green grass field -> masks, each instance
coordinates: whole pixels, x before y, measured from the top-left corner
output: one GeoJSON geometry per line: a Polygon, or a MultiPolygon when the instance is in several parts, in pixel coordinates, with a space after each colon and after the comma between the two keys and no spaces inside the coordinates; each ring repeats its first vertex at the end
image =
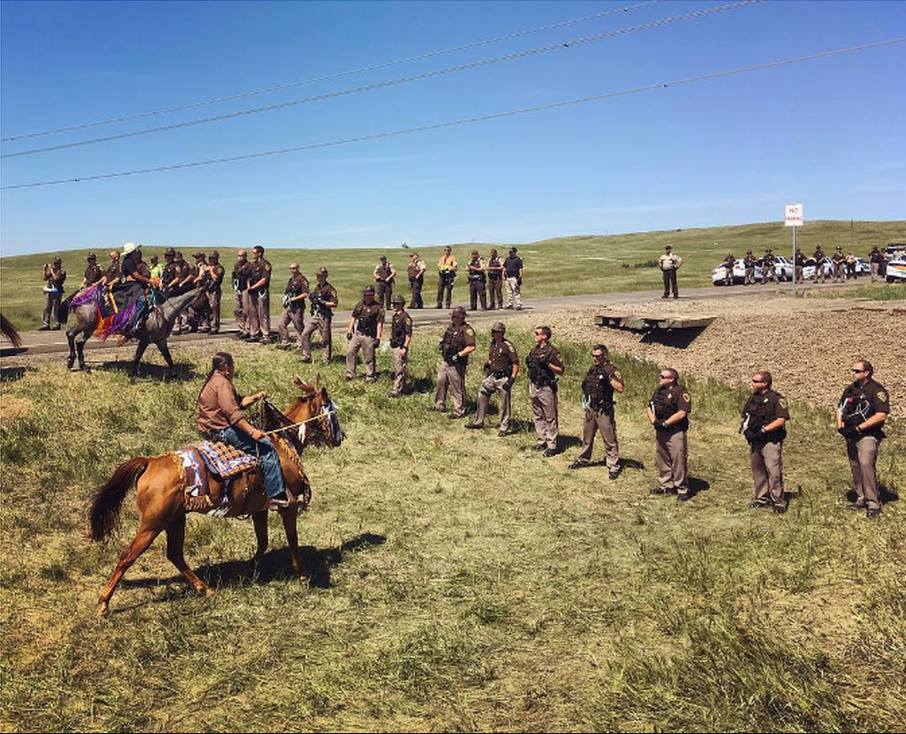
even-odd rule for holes
{"type": "MultiPolygon", "coordinates": [[[[95,619],[96,595],[135,525],[134,494],[128,498],[121,534],[105,546],[86,541],[85,507],[93,490],[128,456],[158,453],[193,441],[194,405],[210,356],[210,346],[178,349],[183,381],[168,383],[150,377],[131,387],[121,364],[77,375],[50,361],[3,386],[0,608],[3,618],[0,728],[15,730],[647,730],[894,731],[906,728],[906,530],[901,502],[890,502],[877,522],[845,509],[849,467],[828,411],[796,403],[785,453],[787,489],[796,493],[785,516],[747,509],[752,493],[746,446],[736,432],[743,394],[713,381],[690,382],[694,402],[690,471],[701,491],[687,504],[646,493],[653,484],[653,436],[640,414],[656,380],[656,366],[616,356],[629,388],[617,406],[621,454],[632,463],[615,483],[602,467],[569,472],[580,428],[579,382],[589,361],[589,345],[561,343],[568,370],[559,398],[566,453],[548,460],[532,451],[525,378],[518,381],[513,405],[521,432],[499,440],[493,427],[478,433],[429,410],[436,362],[432,336],[418,334],[410,371],[415,393],[399,401],[388,400],[387,356],[379,384],[343,383],[338,361],[322,371],[349,437],[341,448],[306,451],[315,500],[299,525],[311,587],[292,579],[277,517],[271,523],[273,550],[257,568],[245,566],[255,546],[250,522],[190,517],[186,557],[219,592],[209,598],[194,597],[164,557],[161,539],[138,561],[113,599],[110,619],[95,619]]],[[[266,388],[279,405],[290,401],[293,373],[311,379],[316,371],[285,352],[235,343],[240,390],[266,388]]],[[[878,463],[883,482],[891,492],[906,492],[906,447],[902,426],[893,426],[878,463]]],[[[487,343],[483,336],[467,382],[474,399],[487,343]]],[[[659,240],[652,235],[649,253],[624,253],[629,260],[653,255],[659,240]]],[[[524,356],[529,335],[511,335],[524,356]]]]}
{"type": "MultiPolygon", "coordinates": [[[[661,286],[660,274],[651,264],[663,251],[665,243],[672,243],[685,262],[680,275],[681,288],[710,285],[710,271],[730,251],[740,258],[748,248],[760,254],[768,247],[788,255],[791,248],[791,231],[778,222],[748,225],[607,236],[580,236],[560,238],[518,246],[526,267],[524,290],[526,297],[581,294],[654,289],[661,286]]],[[[273,293],[281,293],[288,277],[289,262],[299,260],[303,272],[313,280],[312,274],[323,265],[331,270],[330,278],[339,291],[341,308],[350,309],[360,296],[361,288],[372,281],[372,272],[380,254],[386,254],[399,271],[398,286],[408,293],[404,270],[409,254],[404,249],[304,250],[270,249],[265,253],[275,269],[273,293]]],[[[86,249],[0,258],[0,300],[4,314],[20,328],[39,327],[43,306],[42,265],[60,254],[69,277],[67,293],[77,287],[84,272],[86,249]]],[[[872,245],[906,240],[906,221],[866,222],[814,221],[801,228],[797,239],[803,250],[810,253],[819,242],[828,251],[838,244],[865,256],[872,245]]],[[[436,264],[441,247],[418,248],[428,266],[424,291],[426,303],[432,304],[437,288],[436,264]]],[[[505,255],[509,244],[456,244],[453,249],[463,272],[471,250],[476,247],[485,258],[492,245],[505,255]]],[[[223,265],[231,272],[236,246],[218,245],[223,265]]],[[[464,272],[457,280],[453,297],[467,303],[468,286],[464,272]]],[[[98,255],[99,264],[105,264],[107,247],[90,248],[98,255]]],[[[223,313],[232,317],[232,300],[224,298],[223,313]]],[[[145,249],[145,256],[162,253],[163,247],[145,249]]],[[[195,246],[181,248],[189,261],[195,246]]],[[[272,311],[279,312],[279,298],[272,297],[272,311]]]]}

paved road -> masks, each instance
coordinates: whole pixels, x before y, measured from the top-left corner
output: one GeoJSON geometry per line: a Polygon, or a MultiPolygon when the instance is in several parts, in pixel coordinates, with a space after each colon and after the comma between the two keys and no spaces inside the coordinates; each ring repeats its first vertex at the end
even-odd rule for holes
{"type": "MultiPolygon", "coordinates": [[[[528,300],[521,314],[535,314],[539,316],[557,310],[568,308],[582,308],[629,302],[643,302],[659,299],[663,291],[657,290],[536,298],[528,300]]],[[[0,337],[0,358],[22,354],[63,353],[69,352],[64,331],[22,331],[23,346],[17,350],[4,339],[0,337]]],[[[732,287],[708,287],[684,289],[679,300],[722,298],[728,296],[775,297],[780,293],[790,293],[791,285],[787,283],[778,286],[732,287]]],[[[416,328],[436,327],[449,322],[449,310],[432,308],[410,311],[416,328]]],[[[505,321],[516,312],[508,310],[468,312],[468,322],[477,324],[501,320],[505,321]]],[[[350,318],[350,311],[338,311],[333,320],[333,332],[342,337],[350,318]]],[[[203,334],[186,334],[179,336],[171,336],[170,343],[176,344],[209,340],[210,336],[203,334]]],[[[94,338],[86,342],[86,350],[107,349],[116,347],[116,338],[104,342],[94,338]]],[[[234,335],[238,333],[232,319],[221,321],[221,335],[234,335]]],[[[807,289],[836,287],[835,284],[806,284],[807,289]]],[[[134,342],[122,347],[131,352],[134,342]]],[[[272,325],[277,317],[272,315],[272,325]]]]}

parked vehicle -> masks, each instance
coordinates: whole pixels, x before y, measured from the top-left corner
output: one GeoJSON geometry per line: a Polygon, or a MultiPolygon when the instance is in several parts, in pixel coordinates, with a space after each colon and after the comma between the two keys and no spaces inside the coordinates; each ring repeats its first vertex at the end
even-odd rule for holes
{"type": "MultiPolygon", "coordinates": [[[[791,261],[783,256],[775,256],[775,276],[780,281],[790,281],[793,276],[793,266],[791,261]]],[[[711,271],[711,277],[713,285],[718,286],[725,285],[726,277],[726,266],[721,263],[711,271]]],[[[738,260],[734,263],[733,272],[733,284],[743,284],[745,280],[745,266],[742,260],[738,260]]],[[[763,264],[761,258],[755,262],[754,275],[756,283],[760,283],[763,276],[763,264]]]]}
{"type": "Polygon", "coordinates": [[[886,281],[889,283],[899,282],[900,283],[906,283],[906,254],[894,259],[887,263],[886,276],[886,281]]]}

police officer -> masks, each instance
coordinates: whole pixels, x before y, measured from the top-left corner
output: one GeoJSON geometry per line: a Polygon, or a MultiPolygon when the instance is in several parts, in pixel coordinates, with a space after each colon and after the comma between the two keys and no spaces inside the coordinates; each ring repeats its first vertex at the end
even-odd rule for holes
{"type": "Polygon", "coordinates": [[[101,282],[111,287],[119,281],[122,275],[122,269],[120,261],[120,254],[118,250],[112,250],[109,254],[109,263],[102,276],[101,282]]]}
{"type": "Polygon", "coordinates": [[[456,277],[458,264],[452,253],[452,248],[448,246],[443,249],[443,254],[438,262],[438,275],[439,279],[437,295],[437,308],[450,308],[452,299],[452,290],[456,277]]]}
{"type": "Polygon", "coordinates": [[[596,431],[600,433],[605,449],[605,459],[610,479],[616,479],[621,471],[614,413],[614,392],[624,393],[624,382],[620,372],[608,359],[608,349],[604,344],[598,344],[592,348],[593,364],[587,372],[582,384],[584,416],[582,449],[576,459],[568,468],[573,469],[587,467],[592,457],[596,431]]]}
{"type": "Polygon", "coordinates": [[[328,364],[332,356],[332,338],[331,329],[333,310],[338,306],[338,298],[336,289],[328,282],[328,270],[322,266],[317,273],[317,281],[314,287],[310,290],[309,299],[311,316],[302,333],[301,338],[302,362],[308,363],[312,362],[311,351],[311,335],[317,329],[321,336],[323,351],[323,363],[328,364]]]}
{"type": "Polygon", "coordinates": [[[837,246],[834,253],[831,258],[833,271],[833,282],[843,282],[845,274],[844,270],[846,262],[846,257],[841,247],[837,246]]]}
{"type": "Polygon", "coordinates": [[[424,307],[422,295],[422,290],[426,268],[424,260],[422,260],[417,252],[410,253],[410,261],[407,267],[407,273],[411,295],[409,309],[421,309],[424,307]]]}
{"type": "Polygon", "coordinates": [[[465,416],[465,377],[469,355],[476,349],[474,329],[466,322],[466,312],[463,306],[458,306],[451,311],[451,323],[438,343],[442,358],[438,372],[434,400],[435,410],[442,412],[446,411],[446,399],[448,388],[452,395],[453,409],[448,418],[457,419],[465,416]]]}
{"type": "Polygon", "coordinates": [[[776,282],[776,258],[771,248],[767,248],[763,256],[762,261],[763,270],[762,275],[761,284],[766,284],[769,280],[772,282],[776,282]]]}
{"type": "Polygon", "coordinates": [[[687,434],[691,409],[691,397],[687,389],[679,383],[679,374],[674,368],[663,368],[659,374],[659,385],[652,396],[646,411],[648,418],[656,433],[656,463],[659,483],[658,488],[651,490],[651,494],[676,493],[678,501],[685,501],[690,498],[687,477],[687,434]]]}
{"type": "Polygon", "coordinates": [[[884,256],[876,244],[872,248],[868,256],[870,269],[871,282],[875,282],[878,276],[883,274],[881,272],[881,267],[884,262],[884,256]]]}
{"type": "Polygon", "coordinates": [[[659,257],[658,262],[658,267],[662,272],[664,291],[662,298],[668,298],[672,289],[673,298],[678,298],[677,271],[682,265],[682,258],[673,253],[672,246],[668,244],[665,247],[665,254],[659,257]]]}
{"type": "Polygon", "coordinates": [[[80,285],[80,290],[88,287],[100,281],[102,277],[102,272],[96,261],[97,259],[95,253],[92,252],[87,255],[87,265],[83,279],[80,285]]]}
{"type": "Polygon", "coordinates": [[[40,330],[51,330],[50,322],[52,318],[56,323],[55,330],[60,329],[60,305],[63,291],[63,287],[66,277],[66,271],[62,269],[62,261],[60,257],[55,257],[52,263],[45,263],[43,271],[45,302],[40,330]]]}
{"type": "Polygon", "coordinates": [[[744,268],[744,285],[755,284],[755,279],[754,275],[756,259],[751,250],[748,250],[743,260],[744,268]]]}
{"type": "Polygon", "coordinates": [[[500,258],[496,249],[492,248],[490,252],[486,267],[488,279],[488,288],[489,308],[492,310],[503,308],[502,286],[503,278],[503,262],[500,258]]]}
{"type": "Polygon", "coordinates": [[[250,340],[258,340],[265,344],[270,341],[270,324],[269,289],[272,270],[271,264],[264,257],[264,247],[259,244],[253,247],[253,261],[250,268],[249,287],[251,310],[251,318],[249,322],[250,340]]]}
{"type": "Polygon", "coordinates": [[[795,249],[794,262],[794,273],[795,283],[804,283],[804,276],[803,274],[806,263],[806,258],[799,248],[795,249]]]}
{"type": "Polygon", "coordinates": [[[301,273],[299,263],[293,261],[290,265],[290,276],[283,295],[283,304],[284,310],[278,328],[281,348],[288,348],[292,346],[289,336],[288,326],[291,322],[296,330],[299,340],[304,330],[305,301],[308,297],[310,288],[308,279],[301,273]]]}
{"type": "MultiPolygon", "coordinates": [[[[184,312],[192,333],[205,330],[201,326],[210,321],[208,301],[206,297],[195,302],[184,312]]],[[[206,253],[198,251],[193,254],[194,264],[190,266],[191,279],[188,285],[190,289],[201,287],[206,287],[207,271],[206,253]]]]}
{"type": "Polygon", "coordinates": [[[885,436],[882,428],[890,412],[889,396],[884,387],[873,379],[873,366],[868,360],[858,360],[853,364],[852,371],[854,380],[844,391],[839,404],[836,423],[838,431],[846,440],[847,452],[857,499],[850,507],[856,510],[865,508],[867,517],[878,516],[881,511],[881,500],[877,478],[876,465],[880,443],[885,436]]]}
{"type": "Polygon", "coordinates": [[[501,322],[495,322],[491,328],[491,341],[488,360],[485,365],[485,377],[479,390],[478,407],[474,420],[465,426],[470,429],[481,429],[483,425],[490,399],[496,391],[500,395],[500,417],[498,436],[506,436],[509,432],[511,416],[511,404],[512,388],[519,371],[519,359],[513,344],[505,338],[505,325],[501,322]]]}
{"type": "Polygon", "coordinates": [[[388,262],[386,256],[381,255],[378,263],[373,272],[373,278],[375,282],[376,299],[379,304],[386,309],[391,309],[393,287],[396,271],[392,264],[388,262]]]}
{"type": "Polygon", "coordinates": [[[525,361],[530,382],[529,391],[536,437],[535,450],[544,450],[544,456],[549,457],[558,453],[558,432],[557,377],[564,373],[564,366],[559,351],[549,343],[552,333],[548,326],[537,326],[533,332],[535,345],[528,354],[525,361]]]}
{"type": "Polygon", "coordinates": [[[723,266],[725,270],[724,286],[733,286],[733,277],[734,279],[733,271],[736,261],[732,253],[728,253],[723,262],[723,266]]]}
{"type": "Polygon", "coordinates": [[[208,265],[205,279],[206,293],[209,307],[207,324],[210,334],[218,334],[220,326],[222,291],[222,285],[225,275],[225,270],[219,262],[219,252],[215,250],[208,254],[208,265]]]}
{"type": "Polygon", "coordinates": [[[508,255],[503,264],[504,276],[506,280],[507,288],[507,309],[522,310],[521,288],[523,279],[524,267],[522,259],[518,256],[516,247],[511,247],[508,255]]]}
{"type": "Polygon", "coordinates": [[[400,293],[392,298],[392,305],[394,309],[391,322],[391,332],[390,345],[392,349],[393,371],[394,380],[392,388],[387,397],[395,398],[401,396],[405,388],[407,362],[412,336],[412,318],[405,310],[405,299],[400,293]]]}
{"type": "Polygon", "coordinates": [[[470,299],[470,310],[473,311],[477,310],[479,300],[482,310],[487,310],[486,279],[485,268],[479,253],[477,250],[473,250],[469,261],[467,265],[468,272],[470,299]]]}
{"type": "Polygon", "coordinates": [[[780,515],[788,509],[783,483],[782,447],[786,434],[785,424],[790,418],[787,401],[780,393],[773,391],[771,372],[761,371],[751,375],[752,393],[743,407],[740,430],[750,447],[750,461],[755,489],[755,498],[751,505],[754,508],[769,508],[780,515]]]}
{"type": "Polygon", "coordinates": [[[813,258],[815,262],[815,270],[813,274],[813,281],[823,283],[825,280],[825,274],[824,265],[825,256],[820,245],[818,245],[813,254],[813,258]]]}
{"type": "Polygon", "coordinates": [[[237,251],[237,259],[233,269],[231,279],[234,295],[234,315],[239,333],[239,339],[248,339],[250,335],[248,323],[250,304],[248,290],[250,270],[246,252],[243,248],[237,251]]]}
{"type": "Polygon", "coordinates": [[[375,300],[375,289],[371,286],[367,286],[363,291],[362,300],[354,307],[347,330],[346,337],[349,342],[346,359],[346,367],[345,376],[348,381],[354,379],[356,372],[357,354],[361,348],[363,354],[363,360],[365,367],[365,380],[370,383],[376,381],[375,351],[379,344],[382,337],[385,317],[385,312],[381,304],[375,300]]]}

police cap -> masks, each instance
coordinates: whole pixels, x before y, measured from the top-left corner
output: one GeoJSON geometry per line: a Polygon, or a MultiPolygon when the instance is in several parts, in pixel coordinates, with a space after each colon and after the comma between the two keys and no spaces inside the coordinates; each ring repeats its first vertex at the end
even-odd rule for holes
{"type": "Polygon", "coordinates": [[[195,251],[197,252],[193,253],[193,257],[196,259],[201,259],[205,258],[205,253],[202,251],[195,251]]]}
{"type": "Polygon", "coordinates": [[[219,252],[215,250],[208,253],[208,259],[215,260],[219,260],[219,252]]]}
{"type": "Polygon", "coordinates": [[[363,295],[368,294],[374,295],[375,291],[374,287],[369,285],[364,288],[362,292],[363,292],[363,295]]]}
{"type": "Polygon", "coordinates": [[[401,295],[397,295],[392,298],[391,303],[395,305],[396,304],[405,304],[405,298],[401,295]]]}
{"type": "Polygon", "coordinates": [[[53,259],[53,264],[57,265],[62,263],[62,261],[61,257],[57,257],[53,259]]]}
{"type": "Polygon", "coordinates": [[[87,255],[87,261],[95,261],[96,257],[95,253],[91,252],[87,255]]]}
{"type": "Polygon", "coordinates": [[[169,247],[165,249],[164,253],[163,253],[165,257],[171,256],[175,256],[176,252],[174,248],[173,247],[169,247]]]}
{"type": "Polygon", "coordinates": [[[506,329],[504,322],[495,322],[491,327],[491,332],[505,333],[506,329]]]}
{"type": "Polygon", "coordinates": [[[460,316],[465,317],[466,311],[463,306],[458,306],[453,308],[451,314],[453,316],[460,316]]]}
{"type": "Polygon", "coordinates": [[[326,276],[328,275],[328,271],[326,267],[321,267],[317,272],[318,275],[322,275],[326,276]]]}

